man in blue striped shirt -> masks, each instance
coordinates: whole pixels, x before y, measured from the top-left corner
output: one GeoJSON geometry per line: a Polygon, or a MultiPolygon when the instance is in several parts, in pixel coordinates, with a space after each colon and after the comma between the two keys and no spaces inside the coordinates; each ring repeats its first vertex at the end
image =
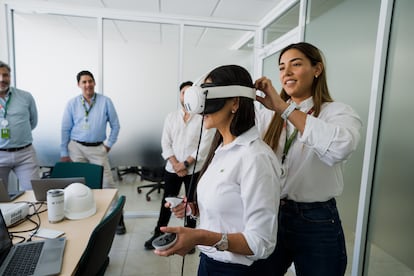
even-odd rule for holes
{"type": "Polygon", "coordinates": [[[117,140],[120,128],[120,126],[116,110],[110,98],[95,92],[95,81],[91,72],[87,71],[80,71],[77,76],[78,86],[82,89],[82,94],[71,99],[67,105],[63,116],[61,134],[61,161],[66,162],[87,162],[99,165],[104,166],[104,173],[103,188],[115,188],[108,157],[108,153],[117,140]],[[107,123],[109,123],[111,130],[108,139],[106,133],[107,123]]]}
{"type": "MultiPolygon", "coordinates": [[[[88,71],[82,71],[77,74],[77,82],[82,94],[71,99],[67,105],[63,115],[61,133],[61,161],[66,162],[87,162],[103,166],[104,170],[103,188],[115,188],[108,156],[108,153],[117,140],[120,128],[117,112],[110,98],[101,94],[95,92],[95,80],[93,74],[88,71]],[[110,132],[108,138],[106,131],[108,122],[110,127],[110,132]]],[[[117,232],[121,234],[125,233],[125,228],[121,219],[123,230],[117,232]]]]}

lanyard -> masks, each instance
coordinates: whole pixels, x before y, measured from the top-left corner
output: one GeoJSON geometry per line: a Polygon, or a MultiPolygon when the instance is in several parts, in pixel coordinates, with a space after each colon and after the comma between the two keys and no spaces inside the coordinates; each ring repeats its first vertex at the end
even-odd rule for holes
{"type": "MultiPolygon", "coordinates": [[[[7,107],[8,107],[10,103],[11,97],[11,95],[13,94],[9,93],[9,97],[7,99],[6,103],[3,107],[4,111],[4,115],[3,118],[6,119],[7,113],[7,107]]],[[[1,104],[0,106],[1,108],[1,104]]]]}
{"type": "Polygon", "coordinates": [[[85,100],[83,96],[81,96],[82,105],[83,105],[85,112],[85,117],[87,120],[90,111],[92,108],[95,102],[96,96],[96,92],[93,97],[90,105],[88,109],[85,103],[85,100]]]}
{"type": "MultiPolygon", "coordinates": [[[[299,130],[295,128],[292,134],[291,134],[288,139],[287,130],[287,125],[285,120],[284,125],[285,129],[286,127],[286,138],[284,147],[283,151],[282,160],[282,164],[284,164],[287,154],[293,142],[297,135],[298,131],[299,130]]],[[[312,114],[314,110],[313,107],[307,112],[308,115],[312,114]]]]}
{"type": "Polygon", "coordinates": [[[7,113],[7,109],[9,105],[11,99],[12,93],[9,93],[8,99],[7,100],[3,108],[4,108],[4,114],[3,118],[6,119],[7,113]]]}

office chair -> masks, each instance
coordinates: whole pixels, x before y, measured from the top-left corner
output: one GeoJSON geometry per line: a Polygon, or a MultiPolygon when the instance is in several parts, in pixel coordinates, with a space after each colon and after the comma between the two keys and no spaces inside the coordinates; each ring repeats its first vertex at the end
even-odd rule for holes
{"type": "Polygon", "coordinates": [[[155,191],[161,192],[161,189],[164,189],[164,182],[165,166],[166,160],[163,159],[162,155],[162,150],[159,144],[146,144],[141,150],[139,156],[139,161],[140,165],[137,172],[141,179],[141,181],[149,181],[153,183],[149,184],[143,185],[137,187],[137,192],[140,193],[142,192],[142,188],[151,188],[146,194],[146,200],[149,201],[151,200],[150,194],[155,191]]]}
{"type": "Polygon", "coordinates": [[[148,181],[153,183],[142,185],[137,187],[137,192],[141,193],[143,188],[151,188],[146,194],[146,200],[149,201],[151,200],[150,194],[157,190],[159,194],[163,188],[164,190],[164,181],[165,165],[166,161],[161,157],[162,150],[159,144],[157,144],[150,142],[152,143],[145,143],[141,148],[138,154],[138,160],[139,166],[129,167],[123,170],[118,170],[118,176],[121,180],[123,174],[133,173],[139,175],[141,181],[148,181]]]}
{"type": "Polygon", "coordinates": [[[97,225],[91,235],[86,248],[81,257],[75,276],[81,276],[104,275],[105,272],[110,260],[108,256],[113,242],[118,223],[121,217],[126,198],[123,194],[119,198],[114,209],[97,225]]]}
{"type": "Polygon", "coordinates": [[[143,166],[139,168],[138,174],[140,177],[142,182],[144,180],[149,181],[154,183],[138,186],[137,188],[137,192],[140,193],[142,192],[142,188],[151,188],[146,194],[146,200],[149,201],[151,200],[150,194],[156,190],[160,193],[162,188],[163,190],[164,188],[164,176],[165,170],[164,165],[162,165],[155,167],[151,167],[143,166]]]}
{"type": "Polygon", "coordinates": [[[120,181],[124,180],[122,176],[128,174],[139,174],[139,170],[138,166],[129,166],[124,169],[116,169],[117,174],[119,182],[120,181]]]}
{"type": "Polygon", "coordinates": [[[104,169],[103,166],[98,165],[89,163],[81,162],[57,162],[50,172],[50,178],[54,178],[77,177],[84,177],[85,179],[86,185],[92,189],[102,189],[103,183],[103,173],[104,169]]]}

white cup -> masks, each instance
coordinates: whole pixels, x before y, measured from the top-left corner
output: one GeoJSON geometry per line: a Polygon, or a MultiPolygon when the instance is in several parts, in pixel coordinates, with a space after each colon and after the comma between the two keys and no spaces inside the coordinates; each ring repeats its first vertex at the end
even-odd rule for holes
{"type": "Polygon", "coordinates": [[[47,191],[47,197],[48,215],[48,219],[50,223],[56,223],[62,221],[64,218],[64,190],[62,189],[52,189],[47,191]]]}

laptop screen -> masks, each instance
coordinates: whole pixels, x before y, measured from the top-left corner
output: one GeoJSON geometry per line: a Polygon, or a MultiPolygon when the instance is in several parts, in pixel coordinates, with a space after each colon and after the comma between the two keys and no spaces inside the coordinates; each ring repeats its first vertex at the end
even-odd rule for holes
{"type": "Polygon", "coordinates": [[[4,260],[7,256],[12,246],[12,241],[10,238],[9,233],[4,220],[1,210],[0,211],[0,265],[2,264],[4,260]]]}

